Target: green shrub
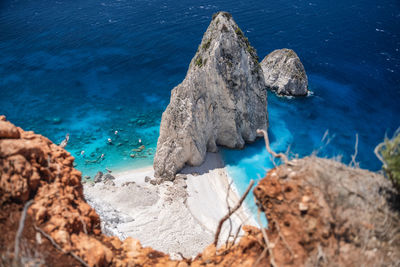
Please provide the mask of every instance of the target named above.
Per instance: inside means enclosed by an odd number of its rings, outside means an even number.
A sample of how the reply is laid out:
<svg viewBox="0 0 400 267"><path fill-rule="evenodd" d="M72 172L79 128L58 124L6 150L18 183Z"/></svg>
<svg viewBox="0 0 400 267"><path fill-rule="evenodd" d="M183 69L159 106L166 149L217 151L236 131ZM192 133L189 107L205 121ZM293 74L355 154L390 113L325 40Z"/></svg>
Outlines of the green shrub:
<svg viewBox="0 0 400 267"><path fill-rule="evenodd" d="M203 63L202 59L200 56L196 58L198 59L195 60L195 65L199 67L202 67Z"/></svg>
<svg viewBox="0 0 400 267"><path fill-rule="evenodd" d="M244 42L246 46L246 50L256 59L254 60L258 62L259 59L258 58L256 50L251 45L248 39L244 34L242 30L238 27L237 27L235 31L235 32L239 38L240 39Z"/></svg>
<svg viewBox="0 0 400 267"><path fill-rule="evenodd" d="M202 45L203 50L207 50L210 46L211 42L211 39L210 39Z"/></svg>
<svg viewBox="0 0 400 267"><path fill-rule="evenodd" d="M395 133L391 140L385 137L384 142L378 145L375 149L375 153L379 159L383 164L383 169L388 177L391 181L396 189L400 192L400 127Z"/></svg>
<svg viewBox="0 0 400 267"><path fill-rule="evenodd" d="M252 56L257 54L256 50L255 49L255 48L250 45L248 45L246 49ZM258 58L257 61L258 63Z"/></svg>
<svg viewBox="0 0 400 267"><path fill-rule="evenodd" d="M244 35L242 31L238 26L235 31L238 36L243 37L244 37Z"/></svg>

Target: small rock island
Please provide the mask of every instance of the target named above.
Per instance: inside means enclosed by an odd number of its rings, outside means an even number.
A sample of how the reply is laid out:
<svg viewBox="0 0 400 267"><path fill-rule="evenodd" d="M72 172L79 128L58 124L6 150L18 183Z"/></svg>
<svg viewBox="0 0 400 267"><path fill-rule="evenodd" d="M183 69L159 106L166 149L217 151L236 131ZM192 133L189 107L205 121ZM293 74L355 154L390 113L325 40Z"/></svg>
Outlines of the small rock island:
<svg viewBox="0 0 400 267"><path fill-rule="evenodd" d="M246 142L252 142L257 138L256 129L267 129L268 124L266 84L256 51L228 12L220 12L215 14L190 65L186 76L183 82L172 90L170 102L162 116L160 131L154 162L155 176L164 180L173 180L177 172L187 164L194 166L202 164L207 152L217 152L217 145L238 149L243 148Z"/></svg>
<svg viewBox="0 0 400 267"><path fill-rule="evenodd" d="M303 65L298 56L293 50L284 48L286 49L279 49L272 52L265 57L261 63L261 66L263 71L266 84L269 89L276 92L278 95L293 96L304 96L308 94L308 79Z"/></svg>

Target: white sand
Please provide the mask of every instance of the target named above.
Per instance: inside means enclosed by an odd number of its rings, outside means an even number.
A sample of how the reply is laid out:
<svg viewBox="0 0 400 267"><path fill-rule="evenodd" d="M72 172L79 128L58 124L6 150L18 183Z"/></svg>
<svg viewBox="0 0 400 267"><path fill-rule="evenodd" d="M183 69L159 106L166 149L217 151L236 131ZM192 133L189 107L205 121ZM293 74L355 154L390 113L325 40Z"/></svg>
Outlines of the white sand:
<svg viewBox="0 0 400 267"><path fill-rule="evenodd" d="M117 173L113 173L115 185L100 183L93 185L85 184L84 191L86 198L99 214L102 220L102 227L106 234L115 235L123 239L129 236L140 240L142 244L170 254L175 257L179 251L186 257L191 257L202 251L207 245L213 242L215 232L219 221L227 212L226 198L230 181L220 155L216 153L208 153L205 163L198 167L187 167L180 173L187 174L187 180L180 178L173 182L165 182L160 185L152 185L144 181L146 176L153 177L154 170L150 167ZM252 215L248 211L244 205L232 217L232 235L234 235L239 226L247 224L256 225ZM232 183L229 193L228 201L232 207L240 200L235 188ZM226 240L231 224L226 220L220 238L221 243Z"/></svg>

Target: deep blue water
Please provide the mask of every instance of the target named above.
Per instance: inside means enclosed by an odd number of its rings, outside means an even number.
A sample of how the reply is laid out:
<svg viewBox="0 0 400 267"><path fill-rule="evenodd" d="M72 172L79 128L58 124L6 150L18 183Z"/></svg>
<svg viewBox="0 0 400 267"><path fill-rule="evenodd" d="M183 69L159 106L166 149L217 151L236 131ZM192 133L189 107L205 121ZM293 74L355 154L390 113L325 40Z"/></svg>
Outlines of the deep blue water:
<svg viewBox="0 0 400 267"><path fill-rule="evenodd" d="M99 169L133 168L151 164L157 140L161 115L168 103L171 89L181 82L214 12L221 10L229 11L257 50L260 59L275 49L287 47L296 51L305 66L313 96L295 99L279 98L269 92L268 106L272 147L278 151L285 151L290 144L290 153L305 156L321 147L321 139L327 129L333 140L317 155L329 157L341 155L343 162L348 163L354 151L355 135L359 133L358 160L363 168L378 170L381 166L372 151L388 132L390 136L400 124L400 2L396 0L377 1L367 0L347 1L343 0L283 1L232 0L228 1L92 0L71 1L61 0L1 0L0 8L0 112L17 125L44 135L59 144L67 132L72 137L67 148L76 158L77 166L85 175L92 175ZM266 170L272 166L264 147L263 141L259 140L242 151L223 150L224 159L240 190L244 189L249 180L264 176ZM146 151L131 159L132 149L139 146L139 138L146 147ZM113 144L109 145L106 138L112 138Z"/></svg>

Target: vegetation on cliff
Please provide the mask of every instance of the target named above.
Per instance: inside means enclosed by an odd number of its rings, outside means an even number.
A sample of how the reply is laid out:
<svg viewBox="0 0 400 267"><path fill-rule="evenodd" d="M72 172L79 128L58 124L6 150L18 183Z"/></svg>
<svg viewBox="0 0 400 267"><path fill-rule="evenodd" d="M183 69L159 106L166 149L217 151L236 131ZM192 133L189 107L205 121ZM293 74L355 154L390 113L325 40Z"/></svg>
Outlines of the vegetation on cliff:
<svg viewBox="0 0 400 267"><path fill-rule="evenodd" d="M383 143L380 144L376 147L375 152L378 158L382 161L383 165L383 169L388 177L392 182L394 187L400 192L400 130L399 128L391 139L386 137Z"/></svg>

